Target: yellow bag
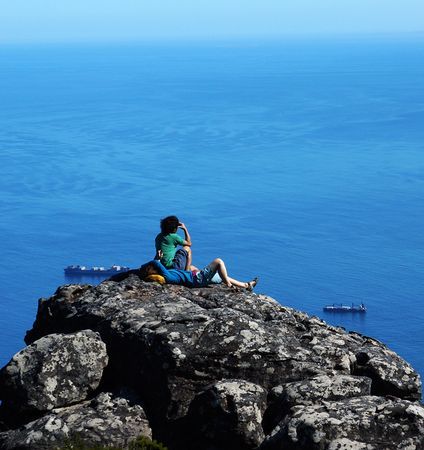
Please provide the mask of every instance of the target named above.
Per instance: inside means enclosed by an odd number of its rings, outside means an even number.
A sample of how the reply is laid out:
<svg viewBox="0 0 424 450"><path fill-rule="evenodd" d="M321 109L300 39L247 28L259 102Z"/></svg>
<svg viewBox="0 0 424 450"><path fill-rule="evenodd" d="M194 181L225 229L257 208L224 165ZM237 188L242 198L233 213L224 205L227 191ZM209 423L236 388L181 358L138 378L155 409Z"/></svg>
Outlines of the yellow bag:
<svg viewBox="0 0 424 450"><path fill-rule="evenodd" d="M149 282L157 282L162 285L165 284L166 284L165 278L161 275L155 274L151 274L153 275L148 275L144 280L144 281Z"/></svg>

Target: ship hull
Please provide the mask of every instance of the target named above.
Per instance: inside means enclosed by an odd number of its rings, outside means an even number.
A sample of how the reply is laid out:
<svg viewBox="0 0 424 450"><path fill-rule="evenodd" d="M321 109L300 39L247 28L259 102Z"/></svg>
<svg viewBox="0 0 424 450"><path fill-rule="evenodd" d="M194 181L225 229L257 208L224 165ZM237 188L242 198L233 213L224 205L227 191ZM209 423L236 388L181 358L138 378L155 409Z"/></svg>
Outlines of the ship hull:
<svg viewBox="0 0 424 450"><path fill-rule="evenodd" d="M110 276L121 273L129 271L131 269L128 267L121 267L118 269L98 269L88 268L68 267L64 269L65 276L70 276Z"/></svg>

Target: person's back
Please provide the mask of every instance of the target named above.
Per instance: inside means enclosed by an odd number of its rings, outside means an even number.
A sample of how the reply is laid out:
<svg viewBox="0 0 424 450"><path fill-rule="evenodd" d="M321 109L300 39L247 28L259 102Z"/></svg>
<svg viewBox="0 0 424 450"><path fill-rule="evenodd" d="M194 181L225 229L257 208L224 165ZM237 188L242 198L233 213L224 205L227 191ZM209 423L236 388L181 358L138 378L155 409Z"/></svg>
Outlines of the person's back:
<svg viewBox="0 0 424 450"><path fill-rule="evenodd" d="M184 224L179 222L179 219L175 216L168 216L160 221L161 232L155 237L156 259L160 259L161 263L167 268L181 269L184 270L189 268L191 264L191 249L190 251L191 241L190 236L187 229ZM179 227L184 231L185 239L176 233ZM184 248L177 249L180 245Z"/></svg>
<svg viewBox="0 0 424 450"><path fill-rule="evenodd" d="M161 251L161 256L160 260L163 265L168 268L173 268L173 260L174 260L178 245L184 246L184 240L176 233L171 233L167 234L159 233L156 237L155 242L155 246L157 251Z"/></svg>

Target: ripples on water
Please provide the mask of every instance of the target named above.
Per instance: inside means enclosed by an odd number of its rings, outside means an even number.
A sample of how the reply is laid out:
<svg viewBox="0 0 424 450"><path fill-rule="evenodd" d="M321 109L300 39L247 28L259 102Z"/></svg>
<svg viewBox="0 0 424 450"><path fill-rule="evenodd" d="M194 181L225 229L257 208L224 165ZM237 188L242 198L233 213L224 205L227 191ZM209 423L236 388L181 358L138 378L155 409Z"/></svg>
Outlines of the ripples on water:
<svg viewBox="0 0 424 450"><path fill-rule="evenodd" d="M103 265L122 264L135 267L153 256L153 241L161 216L176 212L189 227L193 237L195 262L202 266L218 255L225 259L233 276L242 278L260 275L259 291L274 296L285 304L384 341L424 373L422 314L424 154L423 43L412 41L396 42L307 42L181 46L64 47L0 48L0 171L3 269L0 278L2 301L0 356L2 364L23 346L22 337L34 318L37 297L51 295L63 279L63 267L69 264ZM365 315L330 315L322 313L324 303L365 301L370 311Z"/></svg>

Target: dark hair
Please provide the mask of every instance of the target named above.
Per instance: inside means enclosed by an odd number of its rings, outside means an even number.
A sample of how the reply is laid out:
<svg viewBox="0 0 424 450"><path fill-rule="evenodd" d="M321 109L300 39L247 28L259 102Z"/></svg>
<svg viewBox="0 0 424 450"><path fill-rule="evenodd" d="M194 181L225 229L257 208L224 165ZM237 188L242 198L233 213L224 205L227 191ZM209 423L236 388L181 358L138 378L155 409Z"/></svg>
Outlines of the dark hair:
<svg viewBox="0 0 424 450"><path fill-rule="evenodd" d="M138 275L143 281L149 274L149 269L154 268L155 268L151 261L141 266L138 270Z"/></svg>
<svg viewBox="0 0 424 450"><path fill-rule="evenodd" d="M168 234L172 233L176 231L180 222L179 221L178 217L174 216L170 216L163 218L160 223L161 231L164 234Z"/></svg>

